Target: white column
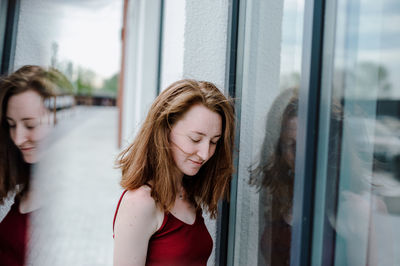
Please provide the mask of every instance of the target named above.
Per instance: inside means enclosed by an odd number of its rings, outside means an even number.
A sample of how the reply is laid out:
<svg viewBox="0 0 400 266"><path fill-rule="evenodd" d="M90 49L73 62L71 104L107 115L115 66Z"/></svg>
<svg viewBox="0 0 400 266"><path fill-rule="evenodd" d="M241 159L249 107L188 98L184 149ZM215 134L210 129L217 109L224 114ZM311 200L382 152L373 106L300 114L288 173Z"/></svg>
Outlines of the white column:
<svg viewBox="0 0 400 266"><path fill-rule="evenodd" d="M152 102L156 96L157 90L158 69L159 57L159 36L160 14L160 1L156 0L129 0L127 23L126 38L126 60L123 85L124 87L123 108L122 121L122 143L123 145L133 140L136 133L144 119Z"/></svg>

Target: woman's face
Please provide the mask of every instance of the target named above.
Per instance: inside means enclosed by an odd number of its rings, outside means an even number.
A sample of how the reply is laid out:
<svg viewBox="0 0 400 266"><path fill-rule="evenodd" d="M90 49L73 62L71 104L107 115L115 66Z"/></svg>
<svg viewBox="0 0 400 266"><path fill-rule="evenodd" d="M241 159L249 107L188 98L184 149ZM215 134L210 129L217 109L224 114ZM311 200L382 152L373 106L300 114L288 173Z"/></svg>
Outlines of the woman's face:
<svg viewBox="0 0 400 266"><path fill-rule="evenodd" d="M297 117L292 117L294 118L289 119L286 124L282 129L281 136L281 146L283 157L291 169L294 170L295 165L296 145L297 123Z"/></svg>
<svg viewBox="0 0 400 266"><path fill-rule="evenodd" d="M172 155L175 163L181 173L190 176L196 175L202 165L204 165L212 156L215 152L218 140L220 139L222 132L222 120L219 114L210 110L201 104L196 104L189 109L183 116L183 117L174 124L171 130L169 138L171 147Z"/></svg>
<svg viewBox="0 0 400 266"><path fill-rule="evenodd" d="M29 90L10 97L7 108L6 117L9 127L11 138L22 154L26 163L35 163L38 161L39 143L47 134L49 127L49 119L48 112L44 105L42 97L36 92L32 90Z"/></svg>

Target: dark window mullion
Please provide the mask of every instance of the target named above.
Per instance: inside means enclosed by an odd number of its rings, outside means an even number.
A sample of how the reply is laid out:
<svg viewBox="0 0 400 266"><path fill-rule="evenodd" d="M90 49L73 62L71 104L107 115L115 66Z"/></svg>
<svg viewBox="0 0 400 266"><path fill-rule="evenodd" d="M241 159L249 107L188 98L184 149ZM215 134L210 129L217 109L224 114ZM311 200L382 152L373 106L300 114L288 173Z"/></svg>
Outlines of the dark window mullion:
<svg viewBox="0 0 400 266"><path fill-rule="evenodd" d="M4 45L5 41L6 30L7 18L7 11L8 1L0 1L0 62L2 62Z"/></svg>
<svg viewBox="0 0 400 266"><path fill-rule="evenodd" d="M298 129L297 136L295 181L293 205L293 219L294 221L292 233L291 256L291 265L310 265L311 251L313 202L316 166L316 159L318 132L318 121L320 90L321 73L322 63L322 48L324 17L324 5L325 1L306 0L305 4L304 17L303 49L302 60L302 72L300 89L299 94L299 100Z"/></svg>
<svg viewBox="0 0 400 266"><path fill-rule="evenodd" d="M6 23L4 39L3 48L1 59L1 65L0 74L5 74L11 72L13 67L14 62L15 48L16 44L17 28L18 24L20 0L9 0L8 2Z"/></svg>
<svg viewBox="0 0 400 266"><path fill-rule="evenodd" d="M236 211L237 172L237 170L233 176L230 188L230 203L225 201L219 203L217 225L216 254L215 261L216 265L232 265L233 261L234 245L234 239ZM237 62L238 37L239 5L240 0L231 0L229 8L229 19L228 23L229 27L229 32L227 50L227 64L226 79L225 83L226 89L225 93L234 99L241 94L237 89L236 84ZM235 146L237 152L239 147L240 107L240 101L235 100L236 118L237 117ZM235 151L234 161L235 169L238 167L238 155ZM233 258L229 258L230 255Z"/></svg>
<svg viewBox="0 0 400 266"><path fill-rule="evenodd" d="M164 14L164 0L161 0L160 3L160 14L159 33L159 40L158 59L158 73L156 90L157 90L156 94L159 95L161 91L161 86L162 62L162 54L163 40Z"/></svg>

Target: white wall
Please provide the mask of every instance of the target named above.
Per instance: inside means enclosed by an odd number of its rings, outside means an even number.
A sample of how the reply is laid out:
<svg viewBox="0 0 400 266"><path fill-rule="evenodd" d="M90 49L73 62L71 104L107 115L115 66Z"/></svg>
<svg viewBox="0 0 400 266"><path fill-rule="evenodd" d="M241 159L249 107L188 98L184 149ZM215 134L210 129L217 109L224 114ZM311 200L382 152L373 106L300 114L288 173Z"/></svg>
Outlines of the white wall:
<svg viewBox="0 0 400 266"><path fill-rule="evenodd" d="M157 91L159 36L160 14L160 1L156 0L130 0L128 6L128 15L126 29L126 44L124 74L124 85L122 123L122 143L123 145L132 141L140 125L143 121L152 102L156 96Z"/></svg>
<svg viewBox="0 0 400 266"><path fill-rule="evenodd" d="M189 0L183 1L169 0L165 0L164 9L162 56L162 69L161 88L163 89L176 80L184 78L192 78L214 82L217 86L223 90L225 77L226 65L225 67L227 42L229 0L216 1L208 0L203 1Z"/></svg>
<svg viewBox="0 0 400 266"><path fill-rule="evenodd" d="M56 5L51 4L49 0L37 0L33 1L29 0L21 0L20 7L19 20L17 32L16 46L14 62L14 69L18 68L23 65L29 64L33 64L45 66L49 66L51 62L51 46L60 28L58 25L57 17L53 14L58 14L59 10Z"/></svg>
<svg viewBox="0 0 400 266"><path fill-rule="evenodd" d="M228 22L229 0L223 0L218 1L208 0L198 1L194 0L186 0L186 18L184 40L184 77L210 81L216 84L220 89L224 90L224 85L226 66L226 55L228 32Z"/></svg>
<svg viewBox="0 0 400 266"><path fill-rule="evenodd" d="M164 9L163 32L161 70L162 68L161 83L161 89L165 89L167 86L175 81L183 78L184 46L185 20L185 5L186 1L166 0L164 2Z"/></svg>

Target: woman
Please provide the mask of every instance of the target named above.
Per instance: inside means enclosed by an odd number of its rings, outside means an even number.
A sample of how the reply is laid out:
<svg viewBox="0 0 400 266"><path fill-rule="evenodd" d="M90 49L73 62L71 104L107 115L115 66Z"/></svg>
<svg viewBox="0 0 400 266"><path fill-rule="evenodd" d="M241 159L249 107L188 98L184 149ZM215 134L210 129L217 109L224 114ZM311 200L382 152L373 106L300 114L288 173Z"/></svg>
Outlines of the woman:
<svg viewBox="0 0 400 266"><path fill-rule="evenodd" d="M294 179L296 144L298 99L296 89L288 89L281 92L275 100L267 116L266 132L258 165L255 169L251 170L251 178L250 183L257 186L260 190L260 214L261 232L260 251L262 257L259 258L259 265L290 265L290 250L291 236L292 214L292 203Z"/></svg>
<svg viewBox="0 0 400 266"><path fill-rule="evenodd" d="M172 84L157 97L150 110L145 121L133 143L121 153L118 163L122 171L121 185L125 190L118 205L114 219L114 265L205 265L212 250L212 240L202 219L202 209L208 211L212 218L216 217L218 200L228 196L228 188L233 170L232 155L234 140L234 111L231 103L212 83L192 80L181 80Z"/></svg>
<svg viewBox="0 0 400 266"><path fill-rule="evenodd" d="M40 156L40 144L46 135L50 125L50 112L45 105L45 100L52 96L52 84L47 78L47 72L39 66L25 66L10 75L0 80L0 101L1 105L0 114L1 123L0 134L0 204L3 205L5 200L15 194L14 203L8 213L0 223L0 261L5 265L24 265L27 240L28 213L38 208L37 202L32 200L30 171L31 165L37 162Z"/></svg>

